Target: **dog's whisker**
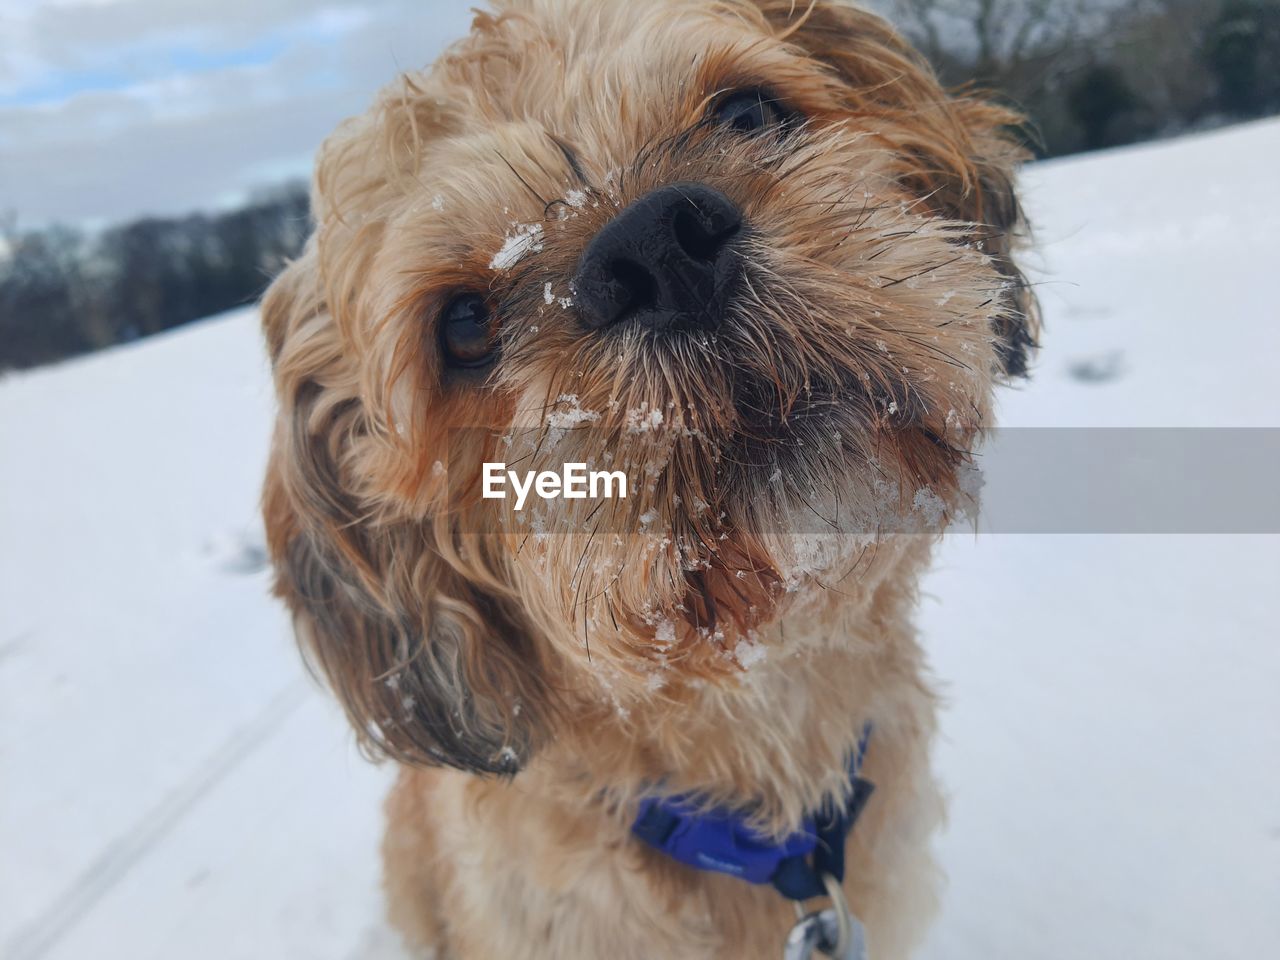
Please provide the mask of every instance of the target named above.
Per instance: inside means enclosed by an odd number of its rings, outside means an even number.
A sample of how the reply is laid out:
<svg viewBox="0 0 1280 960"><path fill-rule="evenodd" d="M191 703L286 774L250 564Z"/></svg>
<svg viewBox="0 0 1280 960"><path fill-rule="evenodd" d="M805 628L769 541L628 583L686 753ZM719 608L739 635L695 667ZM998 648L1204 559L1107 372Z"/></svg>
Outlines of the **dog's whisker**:
<svg viewBox="0 0 1280 960"><path fill-rule="evenodd" d="M527 180L499 151L497 155L502 162L511 172L528 192L542 205L544 212L548 206L548 201L539 194Z"/></svg>

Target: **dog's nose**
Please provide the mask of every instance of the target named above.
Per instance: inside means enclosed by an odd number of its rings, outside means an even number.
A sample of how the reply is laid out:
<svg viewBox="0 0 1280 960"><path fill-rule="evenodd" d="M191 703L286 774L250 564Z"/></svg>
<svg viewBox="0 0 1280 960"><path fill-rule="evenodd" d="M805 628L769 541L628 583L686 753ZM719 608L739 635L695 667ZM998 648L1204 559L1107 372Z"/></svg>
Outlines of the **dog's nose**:
<svg viewBox="0 0 1280 960"><path fill-rule="evenodd" d="M584 251L574 281L575 297L582 322L596 330L629 320L660 331L677 327L711 329L718 327L734 285L741 274L741 258L731 241L742 227L742 214L735 204L720 192L702 184L684 183L658 188L636 201L599 231Z"/></svg>

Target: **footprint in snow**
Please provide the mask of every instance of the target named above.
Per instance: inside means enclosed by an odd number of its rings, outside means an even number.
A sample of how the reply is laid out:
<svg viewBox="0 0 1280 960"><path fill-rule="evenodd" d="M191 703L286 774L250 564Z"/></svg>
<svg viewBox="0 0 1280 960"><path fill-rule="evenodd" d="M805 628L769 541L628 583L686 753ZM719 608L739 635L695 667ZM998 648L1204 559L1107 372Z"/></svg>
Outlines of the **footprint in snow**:
<svg viewBox="0 0 1280 960"><path fill-rule="evenodd" d="M268 556L260 532L233 531L212 537L205 542L203 552L206 558L219 570L226 573L238 575L251 575L263 571L268 566Z"/></svg>
<svg viewBox="0 0 1280 960"><path fill-rule="evenodd" d="M1113 351L1108 353L1074 359L1068 363L1068 374L1078 382L1093 385L1108 383L1120 379L1126 371L1123 352Z"/></svg>

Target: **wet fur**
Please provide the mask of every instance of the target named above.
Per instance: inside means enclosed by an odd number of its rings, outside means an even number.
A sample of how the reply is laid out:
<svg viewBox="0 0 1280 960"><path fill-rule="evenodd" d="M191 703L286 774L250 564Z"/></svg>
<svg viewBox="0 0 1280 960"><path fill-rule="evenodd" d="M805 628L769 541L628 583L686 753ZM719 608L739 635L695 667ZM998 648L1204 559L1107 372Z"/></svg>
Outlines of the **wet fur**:
<svg viewBox="0 0 1280 960"><path fill-rule="evenodd" d="M761 828L785 832L825 798L844 793L844 761L865 722L876 724L867 770L878 789L851 842L847 891L878 959L907 956L934 903L928 837L942 810L927 767L935 710L910 617L935 531L964 504L967 456L988 424L992 386L1024 372L1035 334L1035 307L1012 257L1022 225L1012 177L1022 154L1007 133L1016 116L971 96L951 96L884 22L851 6L781 0L513 1L486 15L429 70L406 74L323 145L312 192L316 234L266 295L262 314L280 405L263 505L278 584L306 653L341 699L368 753L402 764L383 848L391 918L410 943L446 957L776 957L793 911L771 891L677 866L627 838L637 795L656 784L750 807ZM609 218L658 184L704 181L740 204L750 225L746 282L719 335L655 337L639 329L590 334L575 322L568 280L585 244ZM625 502L557 506L560 531L545 538L478 492L481 463L504 458L503 437L529 444L529 463L613 459L644 480ZM502 318L500 362L483 378L443 369L433 323L445 301L459 289L484 291ZM725 89L766 86L807 119L778 138L745 139L709 125L706 108ZM490 266L517 224L540 226L540 243L506 270Z"/></svg>

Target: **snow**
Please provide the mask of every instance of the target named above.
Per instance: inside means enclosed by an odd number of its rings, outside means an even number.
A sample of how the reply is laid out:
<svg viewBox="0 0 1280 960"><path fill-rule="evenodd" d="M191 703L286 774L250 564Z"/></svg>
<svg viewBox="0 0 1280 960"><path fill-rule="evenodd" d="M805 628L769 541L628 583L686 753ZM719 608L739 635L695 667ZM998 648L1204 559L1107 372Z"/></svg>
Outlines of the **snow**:
<svg viewBox="0 0 1280 960"><path fill-rule="evenodd" d="M0 806L0 957L170 957L184 943L190 956L323 958L377 917L376 815L387 774L358 760L339 712L304 677L282 610L268 597L256 508L267 443L271 397L255 314L247 311L127 347L0 382Z"/></svg>
<svg viewBox="0 0 1280 960"><path fill-rule="evenodd" d="M628 433L639 434L655 432L662 426L664 419L662 412L656 409L647 408L628 409L626 417Z"/></svg>
<svg viewBox="0 0 1280 960"><path fill-rule="evenodd" d="M585 409L581 406L579 397L575 394L561 394L556 401L556 408L547 413L547 422L552 431L566 431L587 423L599 421L601 417L599 412Z"/></svg>
<svg viewBox="0 0 1280 960"><path fill-rule="evenodd" d="M738 641L734 648L733 657L744 670L749 670L756 665L764 661L767 657L767 648L762 644L743 639Z"/></svg>
<svg viewBox="0 0 1280 960"><path fill-rule="evenodd" d="M940 921L931 932L923 960L990 957L1244 960L1269 954L1280 935L1280 765L1280 649L1274 637L1276 583L1280 583L1280 536L972 536L950 535L926 584L920 625L946 698L938 767L950 795L949 824L938 848L950 880ZM1280 122L1272 119L1187 139L1032 166L1022 178L1042 251L1041 295L1048 324L1034 382L1000 398L1000 420L1010 427L1279 427L1280 308L1273 292L1280 200L1255 188L1280 152ZM1078 365L1093 357L1112 358L1113 377L1080 377Z"/></svg>
<svg viewBox="0 0 1280 960"><path fill-rule="evenodd" d="M8 958L356 960L399 956L381 918L376 849L389 771L361 761L339 712L304 674L279 606L269 598L256 506L269 429L270 392L255 315L246 310L127 347L0 381L0 957ZM1033 957L1037 960L1257 960L1280 938L1280 645L1273 641L1280 538L1273 536L975 536L949 535L925 587L920 622L945 699L937 766L951 798L950 823L937 848L951 882L923 958ZM1280 147L1280 122L1271 120L1178 141L1034 166L1023 177L1042 252L1038 257L1049 331L1034 382L1000 398L1001 421L1012 426L1280 426L1279 326L1273 280L1280 198L1264 189Z"/></svg>
<svg viewBox="0 0 1280 960"><path fill-rule="evenodd" d="M541 224L524 224L512 223L512 231L505 238L502 246L494 256L489 265L491 269L505 271L514 266L530 252L540 252L543 248L543 228Z"/></svg>

